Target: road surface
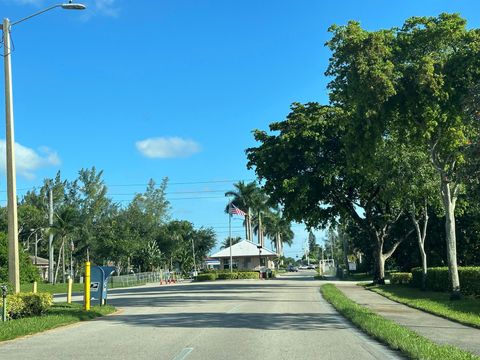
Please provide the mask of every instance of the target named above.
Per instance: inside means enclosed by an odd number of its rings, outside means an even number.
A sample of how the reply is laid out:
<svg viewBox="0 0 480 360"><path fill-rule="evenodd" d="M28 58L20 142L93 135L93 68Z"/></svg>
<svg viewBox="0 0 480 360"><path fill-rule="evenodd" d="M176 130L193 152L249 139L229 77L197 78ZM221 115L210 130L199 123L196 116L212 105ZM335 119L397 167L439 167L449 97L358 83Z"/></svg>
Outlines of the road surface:
<svg viewBox="0 0 480 360"><path fill-rule="evenodd" d="M399 355L362 334L335 312L333 308L323 300L319 292L319 282L312 280L313 272L302 271L273 280L243 280L156 286L111 290L110 303L122 309L119 314L50 331L0 344L0 359L120 359L213 360L260 359L264 360L293 359L400 359Z"/></svg>

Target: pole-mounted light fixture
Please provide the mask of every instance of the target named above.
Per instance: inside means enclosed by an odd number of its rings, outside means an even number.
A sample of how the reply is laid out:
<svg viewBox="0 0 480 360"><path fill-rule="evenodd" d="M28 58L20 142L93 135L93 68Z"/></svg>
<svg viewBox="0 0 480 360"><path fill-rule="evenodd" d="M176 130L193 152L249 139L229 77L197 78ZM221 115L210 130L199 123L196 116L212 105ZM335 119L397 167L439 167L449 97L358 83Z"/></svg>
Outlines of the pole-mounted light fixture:
<svg viewBox="0 0 480 360"><path fill-rule="evenodd" d="M5 95L6 129L6 161L7 185L8 239L8 278L13 287L14 294L20 292L19 266L18 226L17 211L16 180L16 173L14 147L14 128L13 105L12 76L11 78L11 55L10 32L12 26L20 23L41 14L58 7L69 10L83 10L87 7L81 4L74 3L70 0L67 4L56 4L17 21L11 23L8 18L4 18L0 28L4 34L2 34L4 51Z"/></svg>

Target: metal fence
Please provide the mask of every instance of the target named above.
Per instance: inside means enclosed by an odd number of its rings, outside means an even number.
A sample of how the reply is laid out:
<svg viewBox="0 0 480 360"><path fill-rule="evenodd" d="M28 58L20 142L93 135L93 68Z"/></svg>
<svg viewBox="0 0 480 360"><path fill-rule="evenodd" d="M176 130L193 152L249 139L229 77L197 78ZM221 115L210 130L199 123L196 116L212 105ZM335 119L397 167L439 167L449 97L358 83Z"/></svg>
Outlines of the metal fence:
<svg viewBox="0 0 480 360"><path fill-rule="evenodd" d="M175 281L175 282L184 280L174 272L162 271L157 272L147 272L134 274L115 276L111 276L109 280L110 284L109 285L110 288L123 287L135 286L148 284L153 283L161 284L166 282Z"/></svg>

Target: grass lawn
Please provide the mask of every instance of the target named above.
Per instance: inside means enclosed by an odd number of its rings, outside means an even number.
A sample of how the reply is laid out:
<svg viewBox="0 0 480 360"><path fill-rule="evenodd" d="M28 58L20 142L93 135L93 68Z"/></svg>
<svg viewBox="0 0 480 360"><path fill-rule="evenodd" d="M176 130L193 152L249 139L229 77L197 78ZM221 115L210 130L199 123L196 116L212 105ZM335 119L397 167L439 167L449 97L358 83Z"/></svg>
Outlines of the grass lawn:
<svg viewBox="0 0 480 360"><path fill-rule="evenodd" d="M464 297L460 300L451 301L449 293L426 291L399 285L385 285L381 286L367 287L368 289L384 296L390 299L418 309L456 321L474 327L480 328L480 299Z"/></svg>
<svg viewBox="0 0 480 360"><path fill-rule="evenodd" d="M57 284L41 283L37 283L37 292L44 292L48 293L55 294L67 293L67 284L63 284L61 283ZM79 293L79 292L83 293L84 288L84 284L74 283L72 289L72 293ZM21 284L21 292L29 292L33 291L33 284Z"/></svg>
<svg viewBox="0 0 480 360"><path fill-rule="evenodd" d="M92 306L91 311L84 311L82 305L76 304L69 304L63 303L61 304L53 304L46 314L42 316L24 318L5 322L0 322L0 341L10 340L19 337L40 332L58 327L64 325L70 324L81 321L89 320L97 317L106 315L114 312L115 308L111 306Z"/></svg>
<svg viewBox="0 0 480 360"><path fill-rule="evenodd" d="M343 315L368 334L385 343L393 349L399 350L411 359L434 360L444 359L455 360L479 360L479 357L470 353L449 345L438 345L411 330L401 326L376 314L364 307L359 305L348 298L332 284L326 284L321 287L321 292L324 298L329 302Z"/></svg>
<svg viewBox="0 0 480 360"><path fill-rule="evenodd" d="M45 292L53 294L67 294L67 284L60 283L56 284L42 283L37 283L37 292ZM110 282L108 285L108 289L119 288L133 286L139 286L146 285L146 282L137 282L139 283L128 285L116 284L112 285ZM84 290L84 284L74 283L72 287L72 293L79 293L83 294ZM21 284L21 292L29 292L33 291L33 284Z"/></svg>

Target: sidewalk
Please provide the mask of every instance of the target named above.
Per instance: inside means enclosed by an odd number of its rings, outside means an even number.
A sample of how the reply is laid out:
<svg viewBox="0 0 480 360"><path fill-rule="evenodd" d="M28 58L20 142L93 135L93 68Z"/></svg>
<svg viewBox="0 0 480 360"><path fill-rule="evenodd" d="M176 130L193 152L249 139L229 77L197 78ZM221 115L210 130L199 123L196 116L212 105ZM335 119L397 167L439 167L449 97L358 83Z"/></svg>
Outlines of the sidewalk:
<svg viewBox="0 0 480 360"><path fill-rule="evenodd" d="M385 318L393 321L416 332L421 335L439 344L449 344L470 352L480 356L480 329L473 328L415 309L388 299L378 294L351 283L345 283L335 282L335 286L343 292L346 296L360 305L364 306Z"/></svg>

